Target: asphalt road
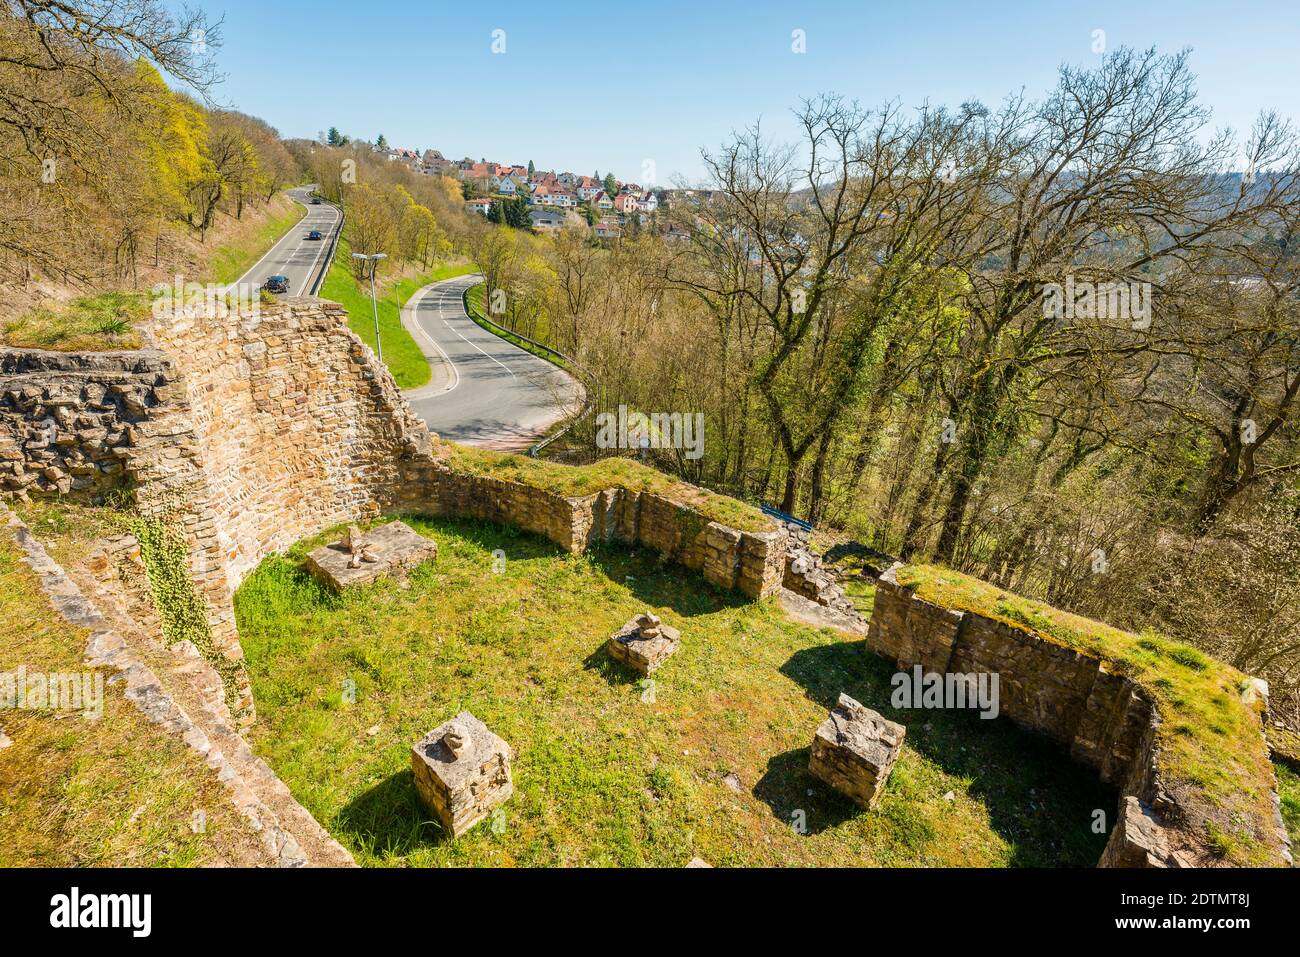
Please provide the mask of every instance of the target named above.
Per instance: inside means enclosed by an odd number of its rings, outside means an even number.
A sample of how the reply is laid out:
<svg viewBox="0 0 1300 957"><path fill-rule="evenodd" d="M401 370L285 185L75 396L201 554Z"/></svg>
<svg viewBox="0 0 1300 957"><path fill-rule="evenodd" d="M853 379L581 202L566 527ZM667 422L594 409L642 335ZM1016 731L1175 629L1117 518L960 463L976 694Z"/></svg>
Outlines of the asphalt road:
<svg viewBox="0 0 1300 957"><path fill-rule="evenodd" d="M436 282L418 291L403 309L402 319L431 365L431 384L404 394L432 432L456 443L517 452L528 447L559 419L576 411L582 400L582 388L571 376L549 363L483 329L466 314L462 297L466 289L482 281L482 276L472 275Z"/></svg>
<svg viewBox="0 0 1300 957"><path fill-rule="evenodd" d="M308 213L296 226L292 228L247 272L235 282L260 286L269 276L279 274L289 278L289 296L304 296L312 293L312 285L324 267L332 236L341 224L341 214L337 208L326 203L316 206L310 205L311 186L287 190L291 198L307 207ZM320 240L310 240L306 238L311 230L319 230L324 237Z"/></svg>

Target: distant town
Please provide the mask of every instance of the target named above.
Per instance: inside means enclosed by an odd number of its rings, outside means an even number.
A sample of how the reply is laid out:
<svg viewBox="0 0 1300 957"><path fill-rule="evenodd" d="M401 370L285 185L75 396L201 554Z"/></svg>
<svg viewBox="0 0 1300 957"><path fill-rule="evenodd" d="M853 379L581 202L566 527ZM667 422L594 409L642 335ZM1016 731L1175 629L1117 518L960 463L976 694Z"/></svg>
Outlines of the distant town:
<svg viewBox="0 0 1300 957"><path fill-rule="evenodd" d="M680 224L656 215L676 202L709 200L710 190L656 188L619 180L610 173L601 176L598 171L591 176L537 169L533 164L511 165L467 157L457 161L447 159L440 151L431 148L421 153L411 149L386 147L381 136L374 150L384 154L389 161L402 163L418 174L454 177L462 183L467 209L493 221L507 222L506 204L526 205L528 225L539 232L553 232L565 228L589 226L597 239L617 239L627 231L634 234L643 228L658 231L670 239L685 239L688 231Z"/></svg>

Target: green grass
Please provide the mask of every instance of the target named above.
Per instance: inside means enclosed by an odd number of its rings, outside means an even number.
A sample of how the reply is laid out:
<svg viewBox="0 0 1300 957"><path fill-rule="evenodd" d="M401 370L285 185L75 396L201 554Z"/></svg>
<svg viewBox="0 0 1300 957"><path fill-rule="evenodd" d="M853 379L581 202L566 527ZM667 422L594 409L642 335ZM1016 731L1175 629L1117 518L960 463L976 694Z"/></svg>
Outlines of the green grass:
<svg viewBox="0 0 1300 957"><path fill-rule="evenodd" d="M581 466L560 464L517 454L498 452L443 442L438 452L458 471L517 482L567 497L589 496L605 489L616 488L656 493L693 507L707 520L715 521L743 531L761 532L774 530L773 524L759 509L740 501L678 480L664 473L628 458L609 457Z"/></svg>
<svg viewBox="0 0 1300 957"><path fill-rule="evenodd" d="M467 290L466 299L468 314L486 330L520 348L568 371L574 372L570 363L561 360L522 337L496 325L489 325L483 320L488 316L485 303L486 291L486 283L480 283ZM548 324L546 317L542 315L539 319L533 338L536 342L546 342Z"/></svg>
<svg viewBox="0 0 1300 957"><path fill-rule="evenodd" d="M121 685L107 684L111 671L104 670L104 715L96 721L47 710L0 711L0 721L15 743L0 754L0 867L135 866L184 866L255 863L265 859L249 825L233 809L224 788L198 755L176 737L149 723L122 694ZM81 673L88 633L67 623L54 612L7 530L0 528L0 672L11 672L24 665L29 673ZM197 811L206 814L206 831L195 834L192 824Z"/></svg>
<svg viewBox="0 0 1300 957"><path fill-rule="evenodd" d="M302 802L366 866L682 866L696 855L715 865L1095 865L1106 837L1090 832L1094 808L1112 815L1116 797L1050 745L1005 722L983 722L970 712L897 712L889 706L891 665L827 631L814 631L788 619L774 602L741 603L645 553L614 550L573 557L537 537L493 526L407 520L439 544L438 559L415 570L409 589L387 581L338 597L318 585L301 567L305 552L339 533L323 534L261 564L236 594L236 613L259 712L252 743ZM421 735L466 708L512 745L514 789L500 834L484 824L451 842L416 797L410 771L410 747ZM841 690L907 725L907 742L878 809L865 813L806 772L812 734ZM683 633L683 647L654 675L654 693L604 655L603 641L630 617L650 607ZM495 549L507 555L503 574L492 572ZM345 702L345 681L355 682L355 703ZM796 811L806 819L806 834L795 831Z"/></svg>
<svg viewBox="0 0 1300 957"><path fill-rule="evenodd" d="M1163 717L1159 738L1166 787L1194 799L1212 818L1211 842L1237 864L1263 863L1263 850L1255 836L1272 828L1273 770L1261 738L1261 705L1246 705L1241 698L1246 676L1190 647L1154 633L1137 635L1006 592L989 583L937 566L913 565L900 569L896 579L924 599L949 608L975 612L1110 663L1113 670L1133 678L1152 695Z"/></svg>
<svg viewBox="0 0 1300 957"><path fill-rule="evenodd" d="M403 306L415 292L429 283L473 272L476 268L471 264L445 264L416 276L404 277L397 281L380 284L376 286L380 333L382 339L384 360L400 389L412 389L429 383L431 372L419 346L401 324L399 303ZM374 313L368 282L360 283L353 278L349 247L346 240L340 240L336 256L319 293L322 298L340 303L348 312L350 328L374 350L376 346Z"/></svg>
<svg viewBox="0 0 1300 957"><path fill-rule="evenodd" d="M226 285L234 282L260 260L274 244L307 215L307 208L294 201L290 201L290 208L280 215L270 218L254 232L235 241L217 247L210 258L208 266L211 282Z"/></svg>
<svg viewBox="0 0 1300 957"><path fill-rule="evenodd" d="M42 305L17 318L0 324L0 342L11 347L67 351L102 351L135 349L141 347L141 339L134 325L150 315L150 297L142 293L111 292L79 297L56 305Z"/></svg>
<svg viewBox="0 0 1300 957"><path fill-rule="evenodd" d="M1293 854L1300 852L1300 772L1278 761L1275 766L1278 783L1278 790L1281 803L1281 813L1292 844Z"/></svg>

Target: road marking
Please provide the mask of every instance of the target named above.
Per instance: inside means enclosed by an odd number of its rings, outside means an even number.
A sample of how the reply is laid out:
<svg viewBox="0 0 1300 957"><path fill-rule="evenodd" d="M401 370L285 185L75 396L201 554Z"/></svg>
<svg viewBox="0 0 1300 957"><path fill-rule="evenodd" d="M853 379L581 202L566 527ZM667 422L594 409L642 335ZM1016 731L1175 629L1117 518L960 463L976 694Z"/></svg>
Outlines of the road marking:
<svg viewBox="0 0 1300 957"><path fill-rule="evenodd" d="M419 318L419 307L428 293L434 287L430 285L421 291L419 295L408 302L404 309L410 308L413 324L419 332L437 351L451 370L452 384L445 389L427 396L417 395L425 386L419 387L406 393L408 397L423 399L444 395L454 390L460 383L460 376L455 364L449 356L423 326ZM441 299L432 304L441 306ZM437 318L441 318L441 309Z"/></svg>
<svg viewBox="0 0 1300 957"><path fill-rule="evenodd" d="M517 378L513 370L485 351L454 328L448 320L443 319L444 323L447 327L464 341L504 369L510 374L512 378Z"/></svg>
<svg viewBox="0 0 1300 957"><path fill-rule="evenodd" d="M333 236L328 236L319 241L319 248L316 256L305 278L302 288L299 293L300 296L309 286L317 265L326 248L330 245ZM331 235L334 228L340 221L340 217L337 210L335 210L335 215L331 222L330 227ZM304 240L299 240L299 249ZM330 210L335 208L331 205Z"/></svg>
<svg viewBox="0 0 1300 957"><path fill-rule="evenodd" d="M251 275L287 240L293 235L293 231L310 215L310 204L299 199L291 189L287 194L294 201L308 209L306 215L288 231L247 271L223 290L223 294L228 294Z"/></svg>

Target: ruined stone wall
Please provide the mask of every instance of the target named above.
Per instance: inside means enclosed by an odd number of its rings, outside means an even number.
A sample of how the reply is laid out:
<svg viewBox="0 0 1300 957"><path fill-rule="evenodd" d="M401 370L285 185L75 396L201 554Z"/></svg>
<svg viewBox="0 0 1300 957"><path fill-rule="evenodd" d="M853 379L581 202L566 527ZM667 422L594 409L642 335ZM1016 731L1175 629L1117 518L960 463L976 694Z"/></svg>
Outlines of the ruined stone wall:
<svg viewBox="0 0 1300 957"><path fill-rule="evenodd" d="M1121 790L1119 817L1101 861L1104 866L1203 866L1215 860L1204 848L1197 809L1171 796L1162 780L1158 734L1160 715L1150 695L1133 679L1113 673L1104 660L1062 646L1026 630L973 612L942 607L920 598L896 580L897 565L879 578L867 642L871 650L895 660L901 670L921 665L926 672L999 675L999 713L1066 746L1072 758L1096 770L1103 781ZM1290 861L1286 834L1279 816L1270 836L1279 860Z"/></svg>
<svg viewBox="0 0 1300 957"><path fill-rule="evenodd" d="M231 599L240 582L263 558L331 526L393 511L513 523L577 553L600 541L647 545L700 572L717 586L757 597L779 589L785 560L784 532L752 534L709 522L691 509L654 494L612 489L575 499L492 477L457 473L433 455L430 435L371 352L348 328L342 306L305 297L260 305L256 314L240 316L183 315L147 329L150 348L131 352L79 354L0 349L0 495L62 494L97 502L116 490L131 490L140 514L182 529L190 544L190 576L207 602L214 647L232 661L242 660ZM247 680L236 692L245 719L252 716Z"/></svg>
<svg viewBox="0 0 1300 957"><path fill-rule="evenodd" d="M375 513L396 478L399 459L428 447L428 434L409 412L386 374L378 372L365 346L348 330L342 306L306 298L263 307L258 315L228 320L186 319L153 330L154 343L176 361L192 413L192 424L202 458L217 547L230 592L265 556L323 528Z"/></svg>
<svg viewBox="0 0 1300 957"><path fill-rule="evenodd" d="M544 536L569 552L580 553L597 543L640 545L655 549L719 587L757 598L779 589L785 561L786 534L780 528L769 532L745 532L708 520L689 507L653 493L613 488L586 496L569 497L495 477L455 472L439 462L415 460L404 461L384 503L389 510L456 518L472 518L515 526Z"/></svg>
<svg viewBox="0 0 1300 957"><path fill-rule="evenodd" d="M21 499L30 494L60 494L77 501L98 502L130 482L129 461L140 457L145 438L139 426L154 415L154 410L172 397L177 372L161 353L141 351L91 354L69 354L34 350L0 349L0 487L11 497Z"/></svg>

